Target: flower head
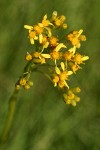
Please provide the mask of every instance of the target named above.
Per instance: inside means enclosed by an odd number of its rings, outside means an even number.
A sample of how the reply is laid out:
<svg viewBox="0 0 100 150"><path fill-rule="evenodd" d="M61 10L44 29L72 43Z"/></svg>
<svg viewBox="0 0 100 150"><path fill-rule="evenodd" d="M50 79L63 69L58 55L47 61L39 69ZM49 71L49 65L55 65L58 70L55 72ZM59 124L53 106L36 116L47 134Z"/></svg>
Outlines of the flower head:
<svg viewBox="0 0 100 150"><path fill-rule="evenodd" d="M63 97L66 104L70 104L74 106L80 101L80 97L76 96L80 91L80 87L76 87L72 88L70 84L70 76L77 73L78 70L82 68L81 66L85 61L89 59L89 57L77 52L77 47L78 49L81 47L81 43L82 41L86 41L86 37L83 33L83 29L77 30L75 30L69 33L65 32L64 38L62 38L57 34L60 29L64 30L67 29L66 18L64 15L58 15L57 11L54 11L51 16L51 18L48 18L47 14L45 14L41 21L33 26L29 25L24 25L24 28L28 30L28 36L29 40L32 45L34 50L31 52L26 54L25 59L30 62L29 63L33 65L32 68L35 65L40 67L43 68L40 66L47 67L43 73L45 75L51 80L54 85L54 87L58 87L62 92ZM23 88L27 90L29 89L31 85L29 81L30 76L28 77L22 76L24 77L21 77L16 87L18 90L20 86L25 87Z"/></svg>

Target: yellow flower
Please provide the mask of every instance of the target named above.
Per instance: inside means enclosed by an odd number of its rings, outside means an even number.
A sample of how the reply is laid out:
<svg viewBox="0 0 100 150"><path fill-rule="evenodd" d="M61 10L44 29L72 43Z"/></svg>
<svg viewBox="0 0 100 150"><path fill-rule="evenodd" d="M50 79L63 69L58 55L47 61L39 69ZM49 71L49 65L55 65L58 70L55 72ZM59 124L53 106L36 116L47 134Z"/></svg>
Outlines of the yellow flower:
<svg viewBox="0 0 100 150"><path fill-rule="evenodd" d="M26 90L30 89L30 85L29 84L25 84L24 89L25 87L25 91Z"/></svg>
<svg viewBox="0 0 100 150"><path fill-rule="evenodd" d="M73 91L69 89L66 94L65 92L63 95L65 103L69 105L70 103L72 106L76 106L76 103L80 101L80 97L76 96Z"/></svg>
<svg viewBox="0 0 100 150"><path fill-rule="evenodd" d="M57 17L57 11L53 11L51 19L51 21L55 21L55 20Z"/></svg>
<svg viewBox="0 0 100 150"><path fill-rule="evenodd" d="M48 75L44 72L45 75L49 77L49 79L53 82L54 86L58 87L63 93L64 100L66 104L70 104L74 106L80 101L80 96L79 98L76 94L80 92L80 88L79 87L71 88L70 87L68 83L69 77L71 75L81 68L80 66L84 63L84 61L88 60L90 58L87 56L82 55L76 52L78 47L79 49L81 45L81 41L86 41L86 36L82 34L84 30L80 29L79 31L75 30L66 35L65 40L62 38L58 38L60 37L56 34L60 31L56 32L58 27L63 29L63 30L67 28L67 24L65 22L66 18L63 14L59 16L55 10L52 14L51 19L48 19L46 14L41 21L33 26L28 25L24 25L24 28L28 30L28 37L30 41L31 44L35 44L33 47L34 51L31 53L27 53L25 57L27 61L32 61L37 67L45 63L47 64L43 65L48 67L48 74L49 72L51 75L51 79L49 75L49 73ZM33 85L33 83L29 81L28 73L19 79L18 85L19 85L16 89L22 86L27 90ZM66 42L62 42L65 41L66 39ZM68 45L68 50L67 48ZM53 64L54 61L54 66Z"/></svg>
<svg viewBox="0 0 100 150"><path fill-rule="evenodd" d="M71 33L67 35L67 39L72 43L72 45L78 48L80 48L80 44L81 46L80 41L85 41L86 39L85 35L81 35L83 31L81 28L79 31L74 31Z"/></svg>
<svg viewBox="0 0 100 150"><path fill-rule="evenodd" d="M20 85L25 86L26 82L26 80L27 79L24 78L20 79L19 83Z"/></svg>
<svg viewBox="0 0 100 150"><path fill-rule="evenodd" d="M46 35L44 35L40 34L39 37L39 42L42 46L43 45L42 51L41 51L42 53L45 47L46 49L49 45L48 39Z"/></svg>
<svg viewBox="0 0 100 150"><path fill-rule="evenodd" d="M38 58L39 58L40 54L40 53L36 51L32 53L32 57L35 58L33 57Z"/></svg>
<svg viewBox="0 0 100 150"><path fill-rule="evenodd" d="M43 17L42 22L43 23L39 23L37 24L41 27L45 27L44 28L49 26L50 25L54 25L48 20L47 19L47 14Z"/></svg>
<svg viewBox="0 0 100 150"><path fill-rule="evenodd" d="M59 76L57 75L55 75L52 80L54 82L54 86L57 86L57 84L59 81Z"/></svg>
<svg viewBox="0 0 100 150"><path fill-rule="evenodd" d="M67 28L67 24L63 23L65 24L62 24L62 28L65 29Z"/></svg>
<svg viewBox="0 0 100 150"><path fill-rule="evenodd" d="M30 38L34 39L36 35L36 32L31 30L29 32L29 38Z"/></svg>
<svg viewBox="0 0 100 150"><path fill-rule="evenodd" d="M82 62L85 61L89 59L89 57L87 56L81 56L83 55L76 53L78 54L74 55L75 56L71 59L78 64L84 63Z"/></svg>
<svg viewBox="0 0 100 150"><path fill-rule="evenodd" d="M78 87L73 88L71 90L75 93L80 93L81 91L82 90Z"/></svg>
<svg viewBox="0 0 100 150"><path fill-rule="evenodd" d="M52 47L56 47L58 44L58 38L53 36L52 35L49 39L49 45Z"/></svg>
<svg viewBox="0 0 100 150"><path fill-rule="evenodd" d="M59 60L61 55L60 56L60 52L58 52L54 50L54 51L50 53L50 55L51 59L55 60Z"/></svg>
<svg viewBox="0 0 100 150"><path fill-rule="evenodd" d="M61 26L62 22L59 18L56 18L54 23L57 27Z"/></svg>
<svg viewBox="0 0 100 150"><path fill-rule="evenodd" d="M20 90L20 87L22 87L18 84L16 84L15 87L16 90Z"/></svg>
<svg viewBox="0 0 100 150"><path fill-rule="evenodd" d="M66 17L64 15L58 16L57 11L55 11L52 13L51 22L53 22L53 24L57 27L63 27L63 29L66 29L67 28L67 24L64 24L64 22L66 19Z"/></svg>
<svg viewBox="0 0 100 150"><path fill-rule="evenodd" d="M70 61L73 56L73 53L69 51L68 51L64 53L63 56L64 59Z"/></svg>
<svg viewBox="0 0 100 150"><path fill-rule="evenodd" d="M69 62L69 65L73 72L76 73L77 69L78 70L82 68L78 65L71 62Z"/></svg>
<svg viewBox="0 0 100 150"><path fill-rule="evenodd" d="M26 56L25 57L26 60L28 61L32 60L32 55L27 52Z"/></svg>
<svg viewBox="0 0 100 150"><path fill-rule="evenodd" d="M32 28L35 30L36 34L39 34L43 33L43 28L38 25L36 25Z"/></svg>
<svg viewBox="0 0 100 150"><path fill-rule="evenodd" d="M43 18L42 23L44 27L45 27L49 26L50 22L51 21L47 20L47 13Z"/></svg>
<svg viewBox="0 0 100 150"><path fill-rule="evenodd" d="M61 70L57 66L55 68L56 75L54 76L53 81L54 82L54 86L57 86L57 83L60 88L63 88L65 86L65 87L69 88L68 84L67 83L66 80L68 80L68 76L72 74L72 71L67 71L65 65L63 62L60 63L60 66L61 66ZM60 79L58 80L58 78ZM57 79L57 80L54 80ZM61 71L61 70L63 70ZM56 78L55 78L56 77Z"/></svg>
<svg viewBox="0 0 100 150"><path fill-rule="evenodd" d="M34 44L34 40L37 40L39 38L36 36L36 32L32 30L29 30L29 35L30 43L33 44Z"/></svg>

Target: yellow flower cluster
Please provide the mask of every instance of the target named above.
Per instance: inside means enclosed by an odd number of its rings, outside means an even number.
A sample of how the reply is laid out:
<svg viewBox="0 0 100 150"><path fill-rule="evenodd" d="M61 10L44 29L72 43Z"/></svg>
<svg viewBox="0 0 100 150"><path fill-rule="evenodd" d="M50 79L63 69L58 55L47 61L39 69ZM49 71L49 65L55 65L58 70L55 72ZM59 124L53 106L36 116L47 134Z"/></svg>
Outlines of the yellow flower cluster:
<svg viewBox="0 0 100 150"><path fill-rule="evenodd" d="M32 26L28 25L24 25L24 28L28 30L28 37L32 45L36 46L36 50L26 54L25 59L30 62L34 62L34 64L41 64L39 65L46 64L50 69L50 73L48 74L51 80L55 87L57 87L62 90L64 100L67 104L71 104L76 107L76 102L80 101L80 98L75 95L81 91L78 87L74 88L70 88L69 83L69 77L73 74L77 72L81 67L80 65L85 63L83 62L89 59L89 57L88 56L82 55L78 52L77 51L81 46L81 42L86 41L86 37L83 33L82 29L76 31L76 30L69 33L65 33L64 37L65 41L60 39L56 33L55 31L59 31L62 27L63 30L67 29L67 24L65 23L66 17L63 15L58 15L56 11L55 10L52 14L50 19L48 19L47 14L43 17L42 21ZM28 89L29 84L24 80L26 79L21 79L18 83L26 89Z"/></svg>
<svg viewBox="0 0 100 150"><path fill-rule="evenodd" d="M33 86L33 82L28 80L29 79L27 79L23 77L21 77L16 85L16 89L19 90L21 86L24 87L25 91L26 90L30 89L31 86Z"/></svg>

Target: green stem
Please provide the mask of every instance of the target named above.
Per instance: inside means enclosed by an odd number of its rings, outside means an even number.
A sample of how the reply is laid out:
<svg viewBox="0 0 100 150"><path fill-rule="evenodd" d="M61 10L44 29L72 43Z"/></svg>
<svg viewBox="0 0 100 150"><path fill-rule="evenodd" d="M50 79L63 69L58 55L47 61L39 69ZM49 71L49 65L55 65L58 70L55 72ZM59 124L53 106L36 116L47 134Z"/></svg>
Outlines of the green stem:
<svg viewBox="0 0 100 150"><path fill-rule="evenodd" d="M0 138L0 146L1 146L5 143L9 136L9 134L12 124L14 116L16 105L17 100L18 96L18 94L21 88L17 89L15 87L15 89L10 99L9 100L9 107L7 116L2 132ZM31 61L25 66L24 71L24 73L22 75L19 79L24 77L28 79L28 81L32 72L38 70L36 71L40 72L45 75L45 76L51 80L51 79L48 74L44 73L43 72L36 69L40 66L40 64L36 64L32 61ZM19 82L15 83L18 84L18 83Z"/></svg>
<svg viewBox="0 0 100 150"><path fill-rule="evenodd" d="M10 99L9 100L9 108L7 116L4 127L2 131L0 139L0 143L1 145L7 140L9 133L12 123L14 115L16 104L17 99L19 91L20 90L17 90L15 89Z"/></svg>
<svg viewBox="0 0 100 150"><path fill-rule="evenodd" d="M12 95L9 100L9 107L7 117L3 128L2 132L0 136L0 146L1 146L5 143L8 138L9 134L12 124L14 116L16 105L17 100L19 91L20 91L20 89L16 89L16 87ZM25 77L30 78L31 73L37 69L38 65L35 64L31 61L25 66L24 71L24 72L21 77Z"/></svg>

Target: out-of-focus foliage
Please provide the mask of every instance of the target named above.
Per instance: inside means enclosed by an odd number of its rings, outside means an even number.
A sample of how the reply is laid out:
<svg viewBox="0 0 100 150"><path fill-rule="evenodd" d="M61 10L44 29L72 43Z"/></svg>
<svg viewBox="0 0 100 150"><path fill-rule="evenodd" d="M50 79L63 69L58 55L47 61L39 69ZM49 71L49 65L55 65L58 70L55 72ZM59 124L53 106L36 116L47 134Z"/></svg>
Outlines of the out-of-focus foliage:
<svg viewBox="0 0 100 150"><path fill-rule="evenodd" d="M86 37L87 35L87 41L82 45L81 50L83 54L87 54L90 58L83 69L78 71L77 75L73 80L72 84L78 84L82 90L81 95L81 102L74 108L70 106L66 106L62 99L58 90L54 88L50 81L40 74L35 72L32 76L32 80L34 81L34 86L28 91L22 90L19 96L16 109L14 120L9 139L1 150L66 150L100 150L100 83L100 69L99 71L100 59L99 53L100 35L99 31L100 25L99 15L100 9L100 1L98 0L58 0L30 0L17 0L19 1L11 0L7 1L0 1L0 131L2 131L3 126L7 112L8 108L8 100L13 90L14 85L18 78L21 74L26 63L24 59L26 53L30 48L26 30L23 28L24 24L29 24L31 25L37 23L42 18L45 13L51 14L53 10L57 10L59 14L63 14L67 17L68 31L75 29L77 30L83 27Z"/></svg>

